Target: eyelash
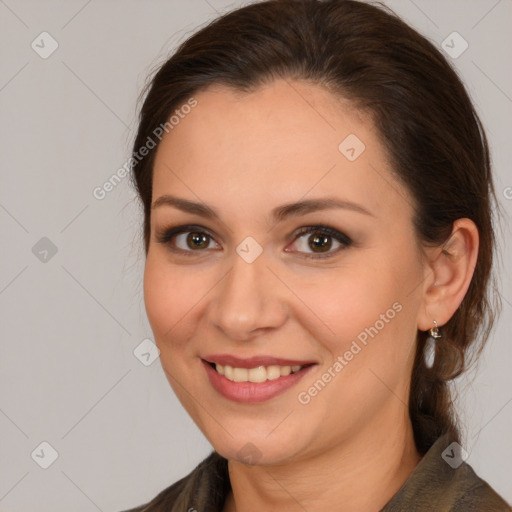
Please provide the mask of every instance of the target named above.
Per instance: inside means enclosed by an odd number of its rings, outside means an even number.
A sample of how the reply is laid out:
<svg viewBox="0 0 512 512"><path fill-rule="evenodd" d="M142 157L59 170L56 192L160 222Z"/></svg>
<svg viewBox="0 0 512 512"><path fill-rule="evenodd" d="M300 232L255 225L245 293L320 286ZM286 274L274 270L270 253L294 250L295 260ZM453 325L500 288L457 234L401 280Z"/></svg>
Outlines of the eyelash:
<svg viewBox="0 0 512 512"><path fill-rule="evenodd" d="M352 245L353 241L345 234L331 227L319 225L302 227L289 238L294 242L301 237L307 234L323 234L333 238L342 245L334 251L323 253L307 253L299 252L304 257L314 259L319 259L328 258L333 256L342 250L347 248ZM191 225L178 226L164 230L156 235L157 242L169 246L169 250L188 256L192 256L199 252L203 252L200 249L196 250L184 250L175 248L171 246L171 241L178 235L192 232L205 235L215 241L213 237L202 227Z"/></svg>

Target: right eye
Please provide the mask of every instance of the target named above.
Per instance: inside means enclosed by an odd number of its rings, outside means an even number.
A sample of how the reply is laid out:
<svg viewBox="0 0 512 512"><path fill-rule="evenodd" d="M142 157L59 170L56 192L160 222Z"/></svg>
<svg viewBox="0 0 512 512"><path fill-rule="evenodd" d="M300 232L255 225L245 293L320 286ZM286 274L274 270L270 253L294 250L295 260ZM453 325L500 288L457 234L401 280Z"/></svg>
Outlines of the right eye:
<svg viewBox="0 0 512 512"><path fill-rule="evenodd" d="M217 245L212 236L201 228L196 226L177 226L175 227L166 229L157 235L157 242L167 245L171 251L182 253L188 256L195 252L201 252L205 249L211 249L211 242Z"/></svg>

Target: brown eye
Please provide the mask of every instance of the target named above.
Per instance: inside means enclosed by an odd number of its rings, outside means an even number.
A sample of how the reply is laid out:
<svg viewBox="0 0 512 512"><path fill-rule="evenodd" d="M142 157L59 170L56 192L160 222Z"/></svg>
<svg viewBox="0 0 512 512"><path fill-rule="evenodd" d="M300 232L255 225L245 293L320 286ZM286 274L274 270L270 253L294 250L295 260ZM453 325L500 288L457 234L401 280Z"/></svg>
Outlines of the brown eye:
<svg viewBox="0 0 512 512"><path fill-rule="evenodd" d="M308 237L308 244L311 249L315 252L326 252L331 248L332 244L332 240L330 236L322 235L315 234Z"/></svg>
<svg viewBox="0 0 512 512"><path fill-rule="evenodd" d="M195 249L202 249L208 247L209 243L209 238L206 234L198 232L190 232L186 238L186 242L190 248Z"/></svg>
<svg viewBox="0 0 512 512"><path fill-rule="evenodd" d="M325 226L310 226L301 229L295 236L293 245L295 250L308 258L325 258L336 255L340 251L349 247L353 242L347 235L335 229ZM285 252L293 252L288 249Z"/></svg>
<svg viewBox="0 0 512 512"><path fill-rule="evenodd" d="M219 249L218 245L210 234L195 226L178 226L156 233L157 242L168 246L170 250L186 255L191 255L194 253L204 252L205 249Z"/></svg>

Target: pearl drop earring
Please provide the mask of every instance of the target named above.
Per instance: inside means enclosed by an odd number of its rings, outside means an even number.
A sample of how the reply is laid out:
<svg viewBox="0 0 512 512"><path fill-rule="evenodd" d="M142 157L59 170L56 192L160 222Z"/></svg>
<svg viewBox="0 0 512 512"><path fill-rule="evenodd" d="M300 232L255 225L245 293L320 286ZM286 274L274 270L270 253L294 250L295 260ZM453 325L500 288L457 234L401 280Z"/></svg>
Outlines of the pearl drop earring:
<svg viewBox="0 0 512 512"><path fill-rule="evenodd" d="M436 340L442 337L442 336L437 325L437 321L433 320L434 325L429 331L429 336L426 341L424 349L424 354L425 366L430 369L433 367L435 359L435 350Z"/></svg>

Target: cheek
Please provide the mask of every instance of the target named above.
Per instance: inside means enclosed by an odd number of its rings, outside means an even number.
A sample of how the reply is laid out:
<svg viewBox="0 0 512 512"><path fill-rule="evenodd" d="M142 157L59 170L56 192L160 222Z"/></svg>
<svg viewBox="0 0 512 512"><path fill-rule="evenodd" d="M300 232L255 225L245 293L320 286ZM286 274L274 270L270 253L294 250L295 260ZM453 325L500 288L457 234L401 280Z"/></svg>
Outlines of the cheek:
<svg viewBox="0 0 512 512"><path fill-rule="evenodd" d="M158 346L162 353L171 349L179 349L181 340L183 340L183 330L186 325L186 317L197 300L194 283L187 282L187 286L184 286L186 281L182 274L175 269L171 271L170 266L157 254L152 254L150 249L146 262L144 274L144 298L147 315Z"/></svg>
<svg viewBox="0 0 512 512"><path fill-rule="evenodd" d="M396 406L400 408L407 399L407 388L410 377L410 367L414 353L414 343L416 328L414 317L415 306L407 295L410 291L403 267L399 270L381 266L377 269L362 265L358 273L355 268L338 273L336 280L326 277L319 280L304 293L303 299L335 334L326 329L316 339L323 348L324 357L321 371L303 383L299 391L303 393L298 399L301 404L310 403L319 417L326 417L325 422L333 427L341 422L351 423L359 427L391 400L396 400ZM345 419L346 411L352 411L352 420Z"/></svg>
<svg viewBox="0 0 512 512"><path fill-rule="evenodd" d="M389 269L385 269L381 266L374 268L364 262L359 261L357 265L350 265L322 275L316 275L309 285L305 286L297 281L293 289L300 293L301 300L315 312L325 327L322 331L330 335L333 340L338 340L343 347L343 341L354 337L366 327L373 325L399 298L399 285L390 273ZM389 314L394 316L394 310Z"/></svg>
<svg viewBox="0 0 512 512"><path fill-rule="evenodd" d="M336 271L318 275L306 286L298 281L291 287L300 294L302 302L316 313L315 325L303 326L312 332L323 347L326 355L324 362L329 365L340 356L349 361L350 371L344 373L360 372L372 365L378 368L385 366L387 372L391 367L401 371L407 366L416 331L414 297L410 293L412 288L410 279L413 261L401 261L390 265L382 255L378 258L355 258Z"/></svg>

